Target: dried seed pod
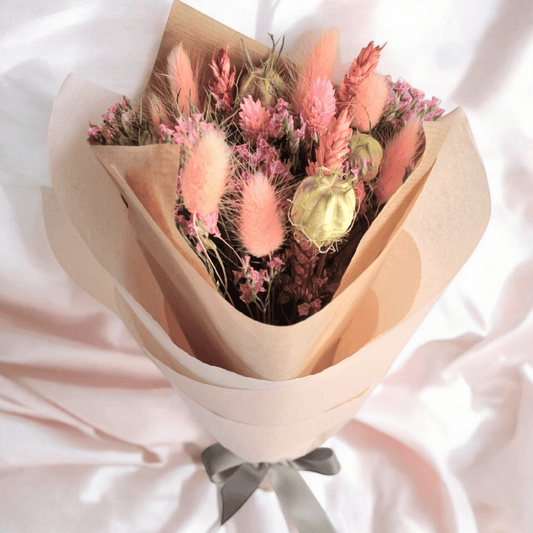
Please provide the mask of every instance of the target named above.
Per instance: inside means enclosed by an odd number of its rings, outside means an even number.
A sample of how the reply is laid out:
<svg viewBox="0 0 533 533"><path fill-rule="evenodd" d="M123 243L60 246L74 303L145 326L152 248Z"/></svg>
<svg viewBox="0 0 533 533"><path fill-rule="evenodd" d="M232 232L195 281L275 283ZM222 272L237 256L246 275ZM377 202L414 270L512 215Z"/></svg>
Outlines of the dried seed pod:
<svg viewBox="0 0 533 533"><path fill-rule="evenodd" d="M275 105L279 96L285 93L285 83L279 73L274 68L263 68L259 67L246 74L241 79L239 89L239 94L243 99L250 95L254 101L259 100L264 107L270 107Z"/></svg>
<svg viewBox="0 0 533 533"><path fill-rule="evenodd" d="M345 235L352 225L356 212L356 199L353 187L352 180L346 180L342 174L336 173L324 174L322 167L317 174L304 179L296 190L291 211L291 221L295 228L303 233L309 241L319 248L327 247Z"/></svg>
<svg viewBox="0 0 533 533"><path fill-rule="evenodd" d="M348 142L352 153L349 159L351 165L360 168L362 171L361 176L364 181L369 181L377 175L383 155L383 151L381 146L377 140L370 135L359 132L355 132L351 137Z"/></svg>

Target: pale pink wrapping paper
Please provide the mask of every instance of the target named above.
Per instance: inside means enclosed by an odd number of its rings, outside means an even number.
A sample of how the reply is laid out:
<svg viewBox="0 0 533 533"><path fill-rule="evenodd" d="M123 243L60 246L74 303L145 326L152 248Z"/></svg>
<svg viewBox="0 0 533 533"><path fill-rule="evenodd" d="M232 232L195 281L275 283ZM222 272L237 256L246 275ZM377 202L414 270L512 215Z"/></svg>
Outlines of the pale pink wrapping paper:
<svg viewBox="0 0 533 533"><path fill-rule="evenodd" d="M91 293L93 284L86 280L86 272L93 274L99 265L109 274L118 292L114 307L134 337L183 396L197 417L220 443L245 460L257 462L293 459L312 451L345 423L382 377L443 290L475 248L488 222L490 207L484 170L464 115L459 109L435 123L425 123L426 149L420 165L389 203L365 236L333 301L321 312L291 327L274 327L254 322L233 309L214 289L203 268L172 223L174 181L178 168L178 148L170 146L92 149L107 171L97 167L83 127L120 97L71 75L65 82L55 102L49 130L49 163L56 199L99 264L79 263L76 269L68 259L72 253L69 239L68 253L56 229L57 217L52 223L46 214L53 196L48 194L44 205L51 245L61 263L67 254L66 269ZM161 182L169 194L161 196L170 224L157 223L160 210L150 214L129 186L131 179L139 179L144 199L148 181ZM204 20L183 21L191 13L176 3L178 25L189 30L196 22L200 48ZM396 216L396 228L380 238L380 229ZM408 204L409 192L417 182L421 187ZM305 375L316 364L325 370ZM410 211L394 215L401 207Z"/></svg>
<svg viewBox="0 0 533 533"><path fill-rule="evenodd" d="M530 85L529 70L531 11L520 2L482 8L475 2L442 2L431 15L421 2L406 10L398 3L379 1L372 5L354 4L348 17L343 3L280 3L274 11L251 2L239 10L197 2L194 6L253 36L254 23L259 39L266 31L289 34L291 20L301 29L319 25L340 25L345 60L370 40L388 43L383 69L443 98L448 109L461 105L468 116L487 171L493 194L493 219L480 246L410 342L390 372L347 425L328 441L341 459L342 473L328 479L310 474L306 478L339 532L362 531L524 532L531 529L531 393L531 212L530 119L524 106ZM50 184L45 167L46 132L53 99L70 70L131 96L145 84L159 42L148 35L162 31L170 4L72 2L45 1L30 7L5 2L2 13L1 70L2 148L0 306L1 343L0 428L0 532L209 531L216 518L215 490L194 458L202 447L213 442L149 359L141 354L119 321L69 280L49 250L43 227L40 186ZM273 495L259 491L223 531L291 532Z"/></svg>

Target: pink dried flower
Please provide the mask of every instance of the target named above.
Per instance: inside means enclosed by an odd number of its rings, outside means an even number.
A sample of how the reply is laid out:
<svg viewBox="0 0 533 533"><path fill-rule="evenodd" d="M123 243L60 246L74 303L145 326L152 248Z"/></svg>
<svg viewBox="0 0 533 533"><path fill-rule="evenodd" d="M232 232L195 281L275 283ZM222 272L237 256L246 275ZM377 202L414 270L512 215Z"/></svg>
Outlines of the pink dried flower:
<svg viewBox="0 0 533 533"><path fill-rule="evenodd" d="M212 213L218 210L218 205L231 172L230 155L230 149L219 132L206 132L196 146L192 148L190 156L184 167L181 183L184 203L189 212L205 214Z"/></svg>
<svg viewBox="0 0 533 533"><path fill-rule="evenodd" d="M351 101L349 108L351 109L354 115L352 126L357 127L359 131L368 132L372 127L376 125L382 115L389 98L389 84L387 80L384 76L377 74L373 74L360 83L357 93Z"/></svg>
<svg viewBox="0 0 533 533"><path fill-rule="evenodd" d="M184 116L189 117L189 110L190 104L201 110L200 98L198 88L197 77L193 71L189 57L187 53L183 48L181 43L174 47L170 53L167 60L167 66L171 89L174 98L180 111Z"/></svg>
<svg viewBox="0 0 533 533"><path fill-rule="evenodd" d="M161 101L157 96L153 94L149 94L146 99L148 107L148 119L151 125L156 129L162 125L166 125L171 124L165 109Z"/></svg>
<svg viewBox="0 0 533 533"><path fill-rule="evenodd" d="M218 210L206 214L198 213L197 216L197 220L201 222L208 233L216 236L221 237L220 231L218 227Z"/></svg>
<svg viewBox="0 0 533 533"><path fill-rule="evenodd" d="M201 114L194 114L193 116L187 119L182 118L178 119L177 124L172 132L172 140L178 145L188 147L196 145L200 141L202 134L215 131L215 128L213 124L204 122Z"/></svg>
<svg viewBox="0 0 533 533"><path fill-rule="evenodd" d="M374 191L379 204L385 204L401 185L407 169L414 159L419 142L420 120L415 118L407 123L403 129L385 146L377 187Z"/></svg>
<svg viewBox="0 0 533 533"><path fill-rule="evenodd" d="M326 132L328 126L336 111L336 105L334 89L332 84L329 80L320 78L313 81L310 88L309 93L305 96L302 107L302 116L307 125L308 130L311 135L319 136Z"/></svg>
<svg viewBox="0 0 533 533"><path fill-rule="evenodd" d="M250 287L247 283L241 283L239 287L241 294L240 298L243 302L248 303L252 303L254 299L251 288Z"/></svg>
<svg viewBox="0 0 533 533"><path fill-rule="evenodd" d="M322 303L320 299L318 298L311 302L311 307L314 311L315 313L319 311L321 308ZM327 280L324 280L324 284L326 281Z"/></svg>
<svg viewBox="0 0 533 533"><path fill-rule="evenodd" d="M260 99L255 102L250 95L241 104L242 111L239 113L240 125L241 129L244 131L251 141L256 141L263 133L269 121L269 117L266 110L262 105Z"/></svg>
<svg viewBox="0 0 533 533"><path fill-rule="evenodd" d="M267 262L267 266L272 270L276 270L278 268L279 268L284 265L284 262L278 257L272 257L268 263Z"/></svg>
<svg viewBox="0 0 533 533"><path fill-rule="evenodd" d="M307 174L310 176L316 175L318 171L318 167L324 167L332 171L341 169L343 162L350 152L348 141L353 132L350 126L351 118L348 114L348 110L344 109L337 118L332 118L329 125L328 132L321 136L319 145L316 155L316 162L311 162L307 168Z"/></svg>
<svg viewBox="0 0 533 533"><path fill-rule="evenodd" d="M310 308L311 310L311 305L308 303L303 303L299 305L298 306L298 310L299 316L308 316L309 312Z"/></svg>
<svg viewBox="0 0 533 533"><path fill-rule="evenodd" d="M305 62L303 69L298 78L297 83L292 95L292 105L297 114L301 112L303 108L304 99L309 92L312 84L315 80L321 78L329 80L331 79L338 48L339 38L338 30L334 29L326 32L317 45L312 49Z"/></svg>
<svg viewBox="0 0 533 533"><path fill-rule="evenodd" d="M89 123L90 129L86 131L86 134L90 137L96 138L100 133L99 127L96 125L90 122Z"/></svg>
<svg viewBox="0 0 533 533"><path fill-rule="evenodd" d="M110 112L107 113L102 115L102 117L104 120L104 122L110 125L114 125L116 122L115 118L114 117Z"/></svg>
<svg viewBox="0 0 533 533"><path fill-rule="evenodd" d="M217 56L212 61L210 66L213 72L214 78L214 82L210 84L209 89L216 103L216 107L225 111L231 110L233 103L233 90L235 83L235 68L231 71L229 56L227 52L229 45L225 48L220 49Z"/></svg>
<svg viewBox="0 0 533 533"><path fill-rule="evenodd" d="M125 128L129 127L133 122L136 119L137 115L135 111L131 110L129 110L122 115L122 123Z"/></svg>
<svg viewBox="0 0 533 533"><path fill-rule="evenodd" d="M245 248L253 255L259 257L266 255L282 245L284 237L284 229L275 188L263 174L257 173L243 185L242 202L238 226L239 234Z"/></svg>
<svg viewBox="0 0 533 533"><path fill-rule="evenodd" d="M373 41L367 47L362 50L357 58L353 61L351 66L343 81L339 87L337 93L337 98L340 108L345 107L350 105L352 99L358 94L359 88L362 82L373 74L379 61L380 53L384 46L380 47L378 46L374 48Z"/></svg>

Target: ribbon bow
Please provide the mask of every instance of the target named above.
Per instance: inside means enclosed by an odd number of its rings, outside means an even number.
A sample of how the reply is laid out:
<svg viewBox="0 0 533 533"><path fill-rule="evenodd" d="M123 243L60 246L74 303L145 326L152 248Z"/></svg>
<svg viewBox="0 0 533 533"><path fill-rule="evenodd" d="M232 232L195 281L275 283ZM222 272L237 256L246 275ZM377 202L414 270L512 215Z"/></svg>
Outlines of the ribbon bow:
<svg viewBox="0 0 533 533"><path fill-rule="evenodd" d="M328 448L318 448L306 455L294 460L275 463L247 463L218 443L203 450L202 460L210 480L219 485L220 501L222 506L221 524L225 523L236 511L240 509L261 483L264 477L268 473L272 486L285 510L301 533L335 533L335 530L324 511L297 470L303 470L315 472L326 475L333 475L339 472L340 465L333 451Z"/></svg>

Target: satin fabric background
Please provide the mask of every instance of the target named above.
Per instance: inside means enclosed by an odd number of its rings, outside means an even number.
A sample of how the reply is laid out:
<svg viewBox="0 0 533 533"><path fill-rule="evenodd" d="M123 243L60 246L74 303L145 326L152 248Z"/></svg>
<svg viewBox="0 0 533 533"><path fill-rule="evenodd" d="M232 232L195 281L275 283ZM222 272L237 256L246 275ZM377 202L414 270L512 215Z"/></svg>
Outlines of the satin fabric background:
<svg viewBox="0 0 533 533"><path fill-rule="evenodd" d="M447 111L460 105L466 112L487 170L493 205L491 222L480 245L402 353L387 376L344 429L327 441L340 459L341 472L333 477L303 474L339 533L523 533L532 530L533 413L533 161L532 110L533 78L533 4L520 0L445 0L432 4L417 0L405 1L289 0L212 3L206 0L188 0L188 4L233 28L269 45L268 33L285 36L288 50L305 30L340 27L342 61L347 64L370 40L386 45L378 69L442 99ZM239 513L223 527L218 526L216 492L199 461L199 454L215 440L199 425L177 393L133 341L119 319L81 290L60 267L49 247L44 230L40 187L51 185L46 163L47 128L55 94L70 71L112 90L135 98L147 82L172 1L47 0L24 3L2 0L0 8L0 533L205 533L293 533L273 492L257 491Z"/></svg>

